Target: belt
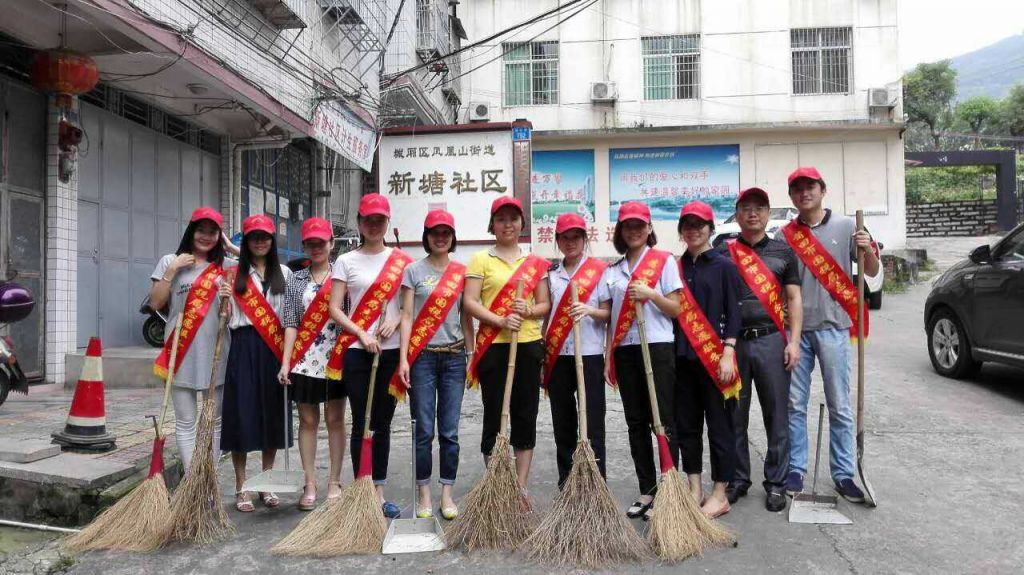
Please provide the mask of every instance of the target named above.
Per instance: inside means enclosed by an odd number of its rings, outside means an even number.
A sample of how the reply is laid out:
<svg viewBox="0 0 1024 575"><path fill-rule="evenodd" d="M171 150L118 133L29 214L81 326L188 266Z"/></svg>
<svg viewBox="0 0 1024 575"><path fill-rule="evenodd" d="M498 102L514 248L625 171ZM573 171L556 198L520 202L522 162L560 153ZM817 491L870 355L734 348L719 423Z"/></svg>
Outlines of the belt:
<svg viewBox="0 0 1024 575"><path fill-rule="evenodd" d="M433 347L429 346L424 349L424 351L439 353L462 353L465 349L465 341L461 340L447 346L439 346Z"/></svg>
<svg viewBox="0 0 1024 575"><path fill-rule="evenodd" d="M756 328L749 328L741 330L740 337L745 340L752 340L778 332L778 328L773 325L769 326Z"/></svg>

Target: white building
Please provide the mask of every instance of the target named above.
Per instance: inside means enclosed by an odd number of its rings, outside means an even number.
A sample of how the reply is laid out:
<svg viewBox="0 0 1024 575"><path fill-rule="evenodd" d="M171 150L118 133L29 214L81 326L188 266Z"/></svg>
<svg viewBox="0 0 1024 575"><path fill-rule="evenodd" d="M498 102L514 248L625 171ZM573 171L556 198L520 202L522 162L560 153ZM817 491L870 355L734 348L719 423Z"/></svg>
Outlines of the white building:
<svg viewBox="0 0 1024 575"><path fill-rule="evenodd" d="M833 209L850 215L863 208L868 225L887 248L905 244L904 176L900 71L898 66L896 0L587 0L561 3L566 9L463 55L463 101L468 104L463 121L510 121L521 117L533 122L534 163L565 165L581 184L589 174L596 185L592 234L599 255L611 256L610 233L619 202L639 198L653 205L662 246L677 248L675 228L679 207L693 197L710 200L720 218L728 214L739 189L757 185L769 191L774 205L787 206L786 175L798 165L817 165L829 187L825 202ZM493 1L469 0L459 8L471 43L559 5L554 0ZM551 231L541 224L533 229L534 248L546 255L555 255ZM590 150L592 160L553 155L545 162L544 151Z"/></svg>
<svg viewBox="0 0 1024 575"><path fill-rule="evenodd" d="M352 234L354 209L373 164L377 129L382 125L449 123L457 110L458 94L433 84L455 75L451 69L425 69L405 77L399 72L433 53L456 47L461 29L444 0L79 0L8 0L0 24L0 110L3 158L0 184L0 278L17 269L19 281L34 291L38 306L30 319L8 327L26 372L50 382L65 381L65 355L85 346L90 336L101 335L105 347L141 345L144 316L137 311L150 286L149 275L161 255L175 250L191 210L201 205L213 205L223 212L229 234L239 231L243 218L262 211L277 219L279 248L288 257L300 251L298 232L302 219L314 214L332 218L337 234ZM101 84L62 113L51 97L34 89L28 76L34 54L61 46L92 57L100 72ZM75 171L62 179L58 124L62 117L84 129Z"/></svg>

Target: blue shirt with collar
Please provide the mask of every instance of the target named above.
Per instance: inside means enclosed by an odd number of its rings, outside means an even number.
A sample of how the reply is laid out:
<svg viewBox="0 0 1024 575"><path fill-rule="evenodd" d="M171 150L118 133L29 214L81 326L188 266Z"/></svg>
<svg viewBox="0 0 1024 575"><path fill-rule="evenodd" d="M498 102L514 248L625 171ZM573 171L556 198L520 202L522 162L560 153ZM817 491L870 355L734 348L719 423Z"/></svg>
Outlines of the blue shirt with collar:
<svg viewBox="0 0 1024 575"><path fill-rule="evenodd" d="M740 277L733 261L728 257L713 249L704 252L697 256L696 260L687 252L680 258L682 279L693 295L697 303L722 340L739 337L742 321L740 305ZM676 322L674 324L677 356L697 359L696 354Z"/></svg>

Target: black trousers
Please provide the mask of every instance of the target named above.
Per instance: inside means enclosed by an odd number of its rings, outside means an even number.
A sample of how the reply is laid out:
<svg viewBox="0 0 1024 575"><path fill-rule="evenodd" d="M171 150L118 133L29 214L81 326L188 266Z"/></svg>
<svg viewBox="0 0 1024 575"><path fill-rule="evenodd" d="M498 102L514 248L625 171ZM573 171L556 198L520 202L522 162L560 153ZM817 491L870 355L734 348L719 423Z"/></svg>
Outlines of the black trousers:
<svg viewBox="0 0 1024 575"><path fill-rule="evenodd" d="M743 386L733 412L736 440L737 463L733 484L750 487L750 460L747 434L752 393L752 387L756 387L767 437L767 451L764 463L764 487L766 491L783 489L790 456L788 420L789 393L791 373L784 368L784 343L781 333L776 333L750 340L739 339L737 346L737 358Z"/></svg>
<svg viewBox="0 0 1024 575"><path fill-rule="evenodd" d="M640 345L617 346L614 355L618 384L628 431L630 449L641 494L655 495L658 472L655 465L655 453L652 442L653 425L644 365ZM675 403L674 394L676 375L674 343L656 343L649 344L656 397L661 419L674 461L678 466L674 407Z"/></svg>
<svg viewBox="0 0 1024 575"><path fill-rule="evenodd" d="M534 449L536 442L536 421L538 416L541 373L544 356L544 347L541 339L533 342L519 343L510 402L510 443L514 449ZM478 365L478 371L484 411L481 445L481 452L486 456L490 454L501 426L501 414L511 343L495 343L488 348Z"/></svg>
<svg viewBox="0 0 1024 575"><path fill-rule="evenodd" d="M558 356L555 361L548 386L548 392L556 450L556 459L559 476L558 484L560 488L565 482L572 467L572 457L579 439L577 405L577 382L574 356ZM586 410L588 430L588 437L597 459L597 463L602 476L606 476L605 417L606 412L604 372L604 359L602 355L583 355L583 375L586 397Z"/></svg>
<svg viewBox="0 0 1024 575"><path fill-rule="evenodd" d="M686 474L700 474L702 470L704 422L707 422L712 478L714 482L729 482L733 480L736 463L735 436L731 417L736 401L725 399L699 360L677 357L676 364L677 385L676 390L676 418L680 449L682 453L683 469Z"/></svg>
<svg viewBox="0 0 1024 575"><path fill-rule="evenodd" d="M388 393L388 384L399 363L399 349L381 351L375 382L370 420L370 429L372 433L372 477L375 484L384 484L387 478L390 447L390 437L391 425L396 407L396 399ZM352 414L351 418L350 453L354 475L358 474L365 420L365 414L373 355L361 349L350 349L345 352L343 366L343 382L350 400Z"/></svg>

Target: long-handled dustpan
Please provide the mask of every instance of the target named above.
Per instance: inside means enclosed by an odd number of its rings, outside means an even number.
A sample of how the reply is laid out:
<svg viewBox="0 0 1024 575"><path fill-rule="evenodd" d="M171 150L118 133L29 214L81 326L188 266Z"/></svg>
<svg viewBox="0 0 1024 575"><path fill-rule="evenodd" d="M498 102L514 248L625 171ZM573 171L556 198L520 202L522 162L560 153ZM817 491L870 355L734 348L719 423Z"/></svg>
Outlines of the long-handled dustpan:
<svg viewBox="0 0 1024 575"><path fill-rule="evenodd" d="M284 405L283 415L284 419L283 430L284 428L285 454L284 470L272 469L264 471L248 479L243 483L242 490L252 492L296 493L302 490L304 483L304 475L302 470L291 471L290 464L288 441L290 428L288 414L289 409L288 390L283 389Z"/></svg>
<svg viewBox="0 0 1024 575"><path fill-rule="evenodd" d="M813 482L811 493L802 492L795 495L791 504L789 514L789 522L794 523L847 525L854 523L837 509L838 499L837 495L829 495L819 494L816 490L820 458L820 454L825 406L822 402L819 406L819 418Z"/></svg>
<svg viewBox="0 0 1024 575"><path fill-rule="evenodd" d="M411 422L412 438L412 509L412 519L395 519L391 521L382 546L382 554L390 554L411 553L440 551L445 549L444 532L436 517L420 518L415 516L416 502L418 498L416 476L416 421L414 418Z"/></svg>

